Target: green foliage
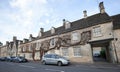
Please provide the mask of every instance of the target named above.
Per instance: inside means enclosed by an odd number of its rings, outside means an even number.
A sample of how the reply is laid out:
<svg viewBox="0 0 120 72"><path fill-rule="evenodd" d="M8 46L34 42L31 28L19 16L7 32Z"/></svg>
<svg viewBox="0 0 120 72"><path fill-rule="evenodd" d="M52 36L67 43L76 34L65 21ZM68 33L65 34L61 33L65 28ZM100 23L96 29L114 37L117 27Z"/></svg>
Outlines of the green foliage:
<svg viewBox="0 0 120 72"><path fill-rule="evenodd" d="M106 56L105 49L103 47L101 51L100 50L100 55L102 58L106 58Z"/></svg>

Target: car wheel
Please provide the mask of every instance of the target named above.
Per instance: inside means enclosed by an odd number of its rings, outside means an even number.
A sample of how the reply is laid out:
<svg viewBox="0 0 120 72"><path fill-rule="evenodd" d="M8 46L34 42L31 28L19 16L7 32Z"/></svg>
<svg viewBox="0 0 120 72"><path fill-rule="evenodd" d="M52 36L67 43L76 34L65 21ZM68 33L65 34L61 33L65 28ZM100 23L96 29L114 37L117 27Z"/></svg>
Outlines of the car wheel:
<svg viewBox="0 0 120 72"><path fill-rule="evenodd" d="M46 65L46 62L44 61L41 63L44 65Z"/></svg>
<svg viewBox="0 0 120 72"><path fill-rule="evenodd" d="M62 62L59 61L57 64L58 66L62 66Z"/></svg>

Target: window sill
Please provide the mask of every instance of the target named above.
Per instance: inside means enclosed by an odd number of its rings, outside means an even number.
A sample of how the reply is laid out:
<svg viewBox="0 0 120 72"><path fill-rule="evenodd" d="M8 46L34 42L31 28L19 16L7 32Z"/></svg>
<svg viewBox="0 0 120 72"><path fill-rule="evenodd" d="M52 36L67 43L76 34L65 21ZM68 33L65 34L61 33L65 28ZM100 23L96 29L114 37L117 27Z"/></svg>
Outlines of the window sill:
<svg viewBox="0 0 120 72"><path fill-rule="evenodd" d="M76 57L83 57L81 56L73 56Z"/></svg>

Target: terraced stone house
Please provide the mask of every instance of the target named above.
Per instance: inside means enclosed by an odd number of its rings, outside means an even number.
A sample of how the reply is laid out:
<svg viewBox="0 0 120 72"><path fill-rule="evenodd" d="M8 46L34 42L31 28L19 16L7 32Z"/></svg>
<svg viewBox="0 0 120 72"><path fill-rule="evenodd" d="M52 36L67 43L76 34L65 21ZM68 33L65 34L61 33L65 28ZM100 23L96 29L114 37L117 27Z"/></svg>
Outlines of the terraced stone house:
<svg viewBox="0 0 120 72"><path fill-rule="evenodd" d="M6 42L6 45L1 45L0 48L0 56L23 56L30 60L41 60L42 56L46 53L55 53L68 58L69 59L73 62L79 62L92 63L96 61L96 57L95 59L94 56L96 54L101 54L102 58L102 60L98 58L97 59L100 61L104 61L114 63L120 63L120 14L109 16L105 11L105 9L103 3L102 1L99 5L100 13L95 14L90 16L87 16L87 11L83 11L84 17L81 19L77 20L73 22L68 21L64 19L63 20L63 25L57 28L53 27L49 30L48 31L44 31L44 28L40 28L40 30L37 37L33 37L31 33L29 39L17 40L17 37L13 37L13 41L9 42Z"/></svg>

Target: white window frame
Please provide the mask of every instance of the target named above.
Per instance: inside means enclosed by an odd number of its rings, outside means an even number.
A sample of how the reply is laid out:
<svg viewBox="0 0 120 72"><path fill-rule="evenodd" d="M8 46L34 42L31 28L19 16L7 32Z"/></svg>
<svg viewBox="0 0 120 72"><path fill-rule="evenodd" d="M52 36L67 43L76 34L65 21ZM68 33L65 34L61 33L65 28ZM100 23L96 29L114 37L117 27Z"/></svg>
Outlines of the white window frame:
<svg viewBox="0 0 120 72"><path fill-rule="evenodd" d="M79 39L80 35L78 32L73 32L72 35L72 41L78 41L80 38Z"/></svg>
<svg viewBox="0 0 120 72"><path fill-rule="evenodd" d="M51 39L50 40L50 46L54 46L55 44L55 39L53 38Z"/></svg>
<svg viewBox="0 0 120 72"><path fill-rule="evenodd" d="M66 21L65 24L65 29L71 28L69 27L71 26L70 22Z"/></svg>
<svg viewBox="0 0 120 72"><path fill-rule="evenodd" d="M73 47L73 53L74 57L82 57L81 54L81 50L80 46L75 46L77 47Z"/></svg>
<svg viewBox="0 0 120 72"><path fill-rule="evenodd" d="M60 48L63 50L61 50L62 52L62 56L67 57L69 56L69 49L67 48Z"/></svg>
<svg viewBox="0 0 120 72"><path fill-rule="evenodd" d="M40 50L40 42L37 42L36 50Z"/></svg>
<svg viewBox="0 0 120 72"><path fill-rule="evenodd" d="M98 27L94 27L92 31L93 33L93 37L95 37L102 36L101 27L99 25Z"/></svg>
<svg viewBox="0 0 120 72"><path fill-rule="evenodd" d="M55 32L55 28L53 26L51 29L51 34L54 34Z"/></svg>

